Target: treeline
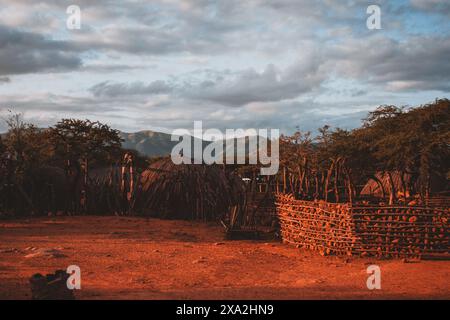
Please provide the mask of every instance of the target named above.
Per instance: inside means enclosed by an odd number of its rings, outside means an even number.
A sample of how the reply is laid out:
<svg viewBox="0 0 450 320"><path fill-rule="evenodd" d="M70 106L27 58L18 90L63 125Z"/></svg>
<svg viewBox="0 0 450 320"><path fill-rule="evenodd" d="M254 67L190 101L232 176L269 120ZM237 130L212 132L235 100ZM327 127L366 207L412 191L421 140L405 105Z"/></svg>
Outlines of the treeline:
<svg viewBox="0 0 450 320"><path fill-rule="evenodd" d="M365 199L361 193L368 181L373 181L381 190L387 203L408 202L418 198L423 200L429 197L432 192L442 191L448 188L450 145L450 100L442 99L429 104L410 109L388 105L381 106L367 116L361 127L353 130L332 129L328 125L321 128L317 137L312 137L309 132L297 132L291 136L282 136L280 142L280 171L276 178L276 184L279 191L293 193L299 198L308 199L320 199L337 202L352 202Z"/></svg>
<svg viewBox="0 0 450 320"><path fill-rule="evenodd" d="M53 165L64 168L72 162L82 160L87 162L94 167L110 165L119 162L124 151L131 152L137 156L137 152L133 150L124 150L121 146L122 140L119 135L119 131L97 121L73 119L63 119L55 125L45 129L38 128L33 124L24 122L20 114L11 114L6 120L8 131L0 139L0 151L16 161L16 174L26 172L44 165ZM144 160L140 157L139 161Z"/></svg>
<svg viewBox="0 0 450 320"><path fill-rule="evenodd" d="M6 120L8 131L0 139L0 214L17 215L32 213L37 214L60 211L67 213L78 213L87 211L87 193L97 195L90 204L95 204L100 196L99 192L107 191L109 199L105 199L110 207L114 207L120 210L120 190L121 168L130 157L124 158L124 154L131 155L134 168L144 168L148 165L146 158L139 155L137 151L122 149L119 131L99 122L93 122L89 120L63 119L53 126L46 129L41 129L32 124L23 121L21 115L11 113ZM94 180L90 174L91 169L99 172ZM116 174L116 181L112 181L112 173Z"/></svg>
<svg viewBox="0 0 450 320"><path fill-rule="evenodd" d="M279 192L290 193L301 199L318 199L333 202L358 202L371 200L368 194L363 192L368 183L374 183L381 192L382 201L392 204L426 199L433 193L448 189L450 145L450 100L442 99L413 109L393 106L381 106L368 114L361 127L353 130L331 129L328 125L321 128L318 135L313 137L311 133L299 131L290 136L280 136L280 169L277 175L269 178L272 186ZM7 120L8 132L0 137L0 215L5 213L13 215L61 211L74 213L87 212L86 198L92 206L89 212L110 214L118 210L124 210L124 198L127 206L132 206L131 188L136 188L139 171L147 168L151 160L141 156L135 150L123 150L119 132L104 124L87 120L63 119L50 128L42 129L23 121L20 115L12 114ZM258 169L253 166L237 166L227 166L227 171L236 170L256 182ZM89 174L98 168L96 176ZM125 170L129 174L124 178Z"/></svg>

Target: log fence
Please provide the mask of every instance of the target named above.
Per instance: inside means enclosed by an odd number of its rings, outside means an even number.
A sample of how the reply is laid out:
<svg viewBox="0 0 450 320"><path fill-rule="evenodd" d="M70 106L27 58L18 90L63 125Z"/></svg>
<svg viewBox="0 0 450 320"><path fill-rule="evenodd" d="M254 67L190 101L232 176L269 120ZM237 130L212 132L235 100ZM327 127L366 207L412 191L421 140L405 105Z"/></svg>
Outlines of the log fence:
<svg viewBox="0 0 450 320"><path fill-rule="evenodd" d="M419 257L432 254L449 255L449 225L448 220L449 208L390 206L383 207L365 206L353 206L349 204L297 200L290 194L277 194L275 202L276 206L276 213L279 221L281 237L284 242L300 247L319 251L323 255L344 255L371 256L393 258Z"/></svg>

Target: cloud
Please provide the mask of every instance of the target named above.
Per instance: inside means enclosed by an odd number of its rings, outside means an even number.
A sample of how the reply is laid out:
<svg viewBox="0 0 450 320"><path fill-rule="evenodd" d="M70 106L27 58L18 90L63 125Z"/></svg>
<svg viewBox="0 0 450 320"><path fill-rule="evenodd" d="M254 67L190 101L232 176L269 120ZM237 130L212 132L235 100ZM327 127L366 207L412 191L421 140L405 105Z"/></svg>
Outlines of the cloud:
<svg viewBox="0 0 450 320"><path fill-rule="evenodd" d="M3 84L5 84L11 82L10 78L8 77L0 77L0 85Z"/></svg>
<svg viewBox="0 0 450 320"><path fill-rule="evenodd" d="M172 92L172 87L164 81L158 80L145 85L143 82L134 82L129 84L121 83L114 83L107 81L92 86L89 90L93 95L98 97L102 96L113 97L123 96L138 95L147 95L166 94Z"/></svg>
<svg viewBox="0 0 450 320"><path fill-rule="evenodd" d="M33 4L26 0L12 1L0 0L8 17L8 25L14 27L25 27L29 30L43 32L50 34L63 33L79 51L94 50L136 55L153 55L157 56L170 54L177 55L187 53L205 55L220 55L228 52L276 49L286 41L297 41L305 37L312 37L322 28L330 24L336 27L365 21L355 11L364 12L364 1L347 1L343 4L337 5L329 1L291 0L271 1L263 0L241 1L236 0L220 1L204 1L194 0L176 1L168 0L154 1L150 4L144 1L112 1L108 0L92 1L81 0L76 3L81 7L82 21L82 29L76 32L65 32L65 10L71 2L48 0Z"/></svg>
<svg viewBox="0 0 450 320"><path fill-rule="evenodd" d="M347 39L331 48L330 63L337 66L335 71L341 76L380 85L392 90L435 90L450 91L450 64L446 61L450 55L450 37L417 37L401 41L374 36L367 39L363 42L356 39Z"/></svg>
<svg viewBox="0 0 450 320"><path fill-rule="evenodd" d="M446 15L450 15L450 3L446 0L410 0L412 6L416 8L417 9L433 12Z"/></svg>
<svg viewBox="0 0 450 320"><path fill-rule="evenodd" d="M60 117L69 116L105 120L119 128L133 130L157 126L169 128L189 126L193 120L204 120L209 126L224 127L278 127L290 130L298 124L311 129L326 123L358 126L360 113L380 104L420 104L450 92L450 32L445 15L449 13L448 1L438 0L376 1L382 8L382 30L371 31L366 28L367 0L323 1L301 0L233 0L221 1L199 0L156 0L152 1L78 0L82 16L82 30L65 29L66 9L73 1L47 0L32 2L28 0L0 0L0 107L10 106L25 112L40 125Z"/></svg>
<svg viewBox="0 0 450 320"><path fill-rule="evenodd" d="M10 75L37 72L57 72L77 69L82 65L82 61L77 52L73 50L70 44L64 41L59 41L47 39L44 36L30 32L21 31L0 25L0 75Z"/></svg>
<svg viewBox="0 0 450 320"><path fill-rule="evenodd" d="M99 83L91 87L89 91L95 96L115 97L122 96L169 94L173 93L174 97L211 102L227 106L238 107L254 102L264 102L279 101L296 98L303 93L309 92L320 85L325 77L318 72L319 66L305 60L281 72L273 65L268 65L261 73L251 69L230 73L226 71L222 72L210 72L206 79L199 81L189 79L170 84L163 80L159 80L146 84L142 82L120 83L107 81Z"/></svg>
<svg viewBox="0 0 450 320"><path fill-rule="evenodd" d="M450 91L450 64L445 62L450 53L450 38L422 37L412 38L406 41L400 41L377 36L372 36L363 41L357 38L347 38L330 46L317 47L313 45L304 47L301 57L293 64L282 70L271 64L259 72L252 68L239 71L194 71L196 75L204 74L199 80L190 74L186 79L182 78L170 83L159 80L146 84L142 82L120 83L107 81L95 85L89 89L96 96L112 96L170 94L175 98L209 102L226 106L237 107L256 102L276 102L293 99L310 94L320 89L325 82L334 78L348 79L365 84L375 86L376 90L400 91L423 90L433 90ZM352 98L367 94L367 90L359 88L358 90L346 90Z"/></svg>
<svg viewBox="0 0 450 320"><path fill-rule="evenodd" d="M111 73L127 71L138 70L145 68L154 69L157 67L153 65L144 66L146 65L140 65L118 64L100 64L96 63L96 64L83 65L80 69L76 70L78 71L96 73Z"/></svg>
<svg viewBox="0 0 450 320"><path fill-rule="evenodd" d="M203 100L210 101L229 106L241 106L253 102L270 102L296 98L302 94L309 92L320 85L326 77L318 72L318 66L313 61L309 60L293 66L284 71L280 71L273 65L269 65L261 72L250 69L238 73L230 79L223 77L216 80L207 80L195 85L188 85L183 88L183 95L188 98L196 100Z"/></svg>

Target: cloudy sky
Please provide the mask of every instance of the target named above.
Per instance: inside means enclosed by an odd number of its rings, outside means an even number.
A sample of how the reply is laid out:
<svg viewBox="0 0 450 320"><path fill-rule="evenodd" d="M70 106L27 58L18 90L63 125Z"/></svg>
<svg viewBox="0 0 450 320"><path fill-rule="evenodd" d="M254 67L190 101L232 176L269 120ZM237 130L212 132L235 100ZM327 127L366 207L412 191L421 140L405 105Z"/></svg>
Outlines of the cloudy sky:
<svg viewBox="0 0 450 320"><path fill-rule="evenodd" d="M147 129L167 131L177 128L193 128L193 120L203 120L204 127L227 128L278 128L290 134L298 126L303 130L313 130L326 124L348 128L357 127L368 111L381 104L409 105L413 106L450 96L450 1L446 0L321 0L210 0L151 0L147 1L81 0L62 1L0 0L0 116L4 117L9 109L22 113L26 119L40 126L49 126L64 117L86 118L106 122L116 128L129 132ZM367 7L373 3L381 7L381 30L370 30L366 27ZM66 28L67 6L75 4L81 8L81 30L71 30ZM4 130L6 125L1 121L0 130Z"/></svg>

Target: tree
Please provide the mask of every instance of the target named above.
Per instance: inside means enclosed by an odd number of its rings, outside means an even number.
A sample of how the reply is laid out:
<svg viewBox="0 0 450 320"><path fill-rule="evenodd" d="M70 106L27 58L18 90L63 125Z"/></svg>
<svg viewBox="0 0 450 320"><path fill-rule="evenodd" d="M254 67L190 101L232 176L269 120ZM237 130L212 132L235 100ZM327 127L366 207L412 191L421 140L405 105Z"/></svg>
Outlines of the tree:
<svg viewBox="0 0 450 320"><path fill-rule="evenodd" d="M119 131L112 129L108 126L97 121L93 122L89 120L63 119L54 126L50 128L50 139L55 149L56 156L60 159L74 161L74 160L85 159L94 164L106 165L111 163L120 158L120 149L122 140L119 135Z"/></svg>
<svg viewBox="0 0 450 320"><path fill-rule="evenodd" d="M1 149L4 149L5 154L2 160L2 176L5 180L3 184L4 188L2 190L4 210L13 210L16 214L22 213L26 210L31 210L33 213L35 209L30 196L26 191L26 186L36 169L48 162L52 155L52 150L45 133L40 130L33 125L22 121L22 115L10 112L10 116L5 120L8 126L8 130L3 140Z"/></svg>
<svg viewBox="0 0 450 320"><path fill-rule="evenodd" d="M108 126L97 121L93 122L89 120L67 119L63 119L49 130L50 141L54 147L56 160L65 162L65 169L69 187L69 191L71 199L69 204L71 212L80 212L84 213L87 211L88 177L89 166L105 166L120 162L121 144L122 140L119 135L119 131L112 129Z"/></svg>
<svg viewBox="0 0 450 320"><path fill-rule="evenodd" d="M450 100L442 99L430 104L407 110L391 106L383 106L370 113L365 122L363 129L373 142L373 154L376 161L377 170L385 172L389 177L391 193L390 198L391 203L396 200L396 192L392 177L393 172L399 174L403 187L403 192L405 199L407 193L411 193L412 184L405 185L405 175L411 176L413 181L417 181L418 191L424 199L429 196L431 189L431 178L435 177L445 181L449 167L448 163L450 134Z"/></svg>
<svg viewBox="0 0 450 320"><path fill-rule="evenodd" d="M0 156L4 153L6 148L4 144L3 143L3 139L1 135L0 136Z"/></svg>
<svg viewBox="0 0 450 320"><path fill-rule="evenodd" d="M20 113L12 113L6 121L8 126L8 131L5 135L3 148L8 152L10 156L16 160L16 174L20 177L29 172L49 162L53 155L53 149L48 138L48 132L39 129L32 124L24 122Z"/></svg>
<svg viewBox="0 0 450 320"><path fill-rule="evenodd" d="M281 155L280 160L280 166L282 174L281 179L284 191L289 191L293 193L303 194L305 197L308 193L311 185L310 176L310 163L313 152L312 147L312 141L310 132L305 132L297 131L291 136L282 135L280 138L280 151Z"/></svg>
<svg viewBox="0 0 450 320"><path fill-rule="evenodd" d="M430 104L411 109L393 106L381 106L370 113L363 123L362 127L351 130L332 129L328 126L320 127L318 135L314 140L298 131L291 136L282 136L280 140L280 170L278 177L284 192L291 192L303 198L319 198L329 201L352 201L358 198L362 186L372 179L378 183L391 204L399 200L406 202L409 196L419 193L423 198L427 198L432 190L432 181L441 181L442 185L448 184L450 147L450 100L442 99ZM379 179L380 174L387 179ZM402 194L404 199L396 199ZM383 184L388 182L388 188Z"/></svg>

